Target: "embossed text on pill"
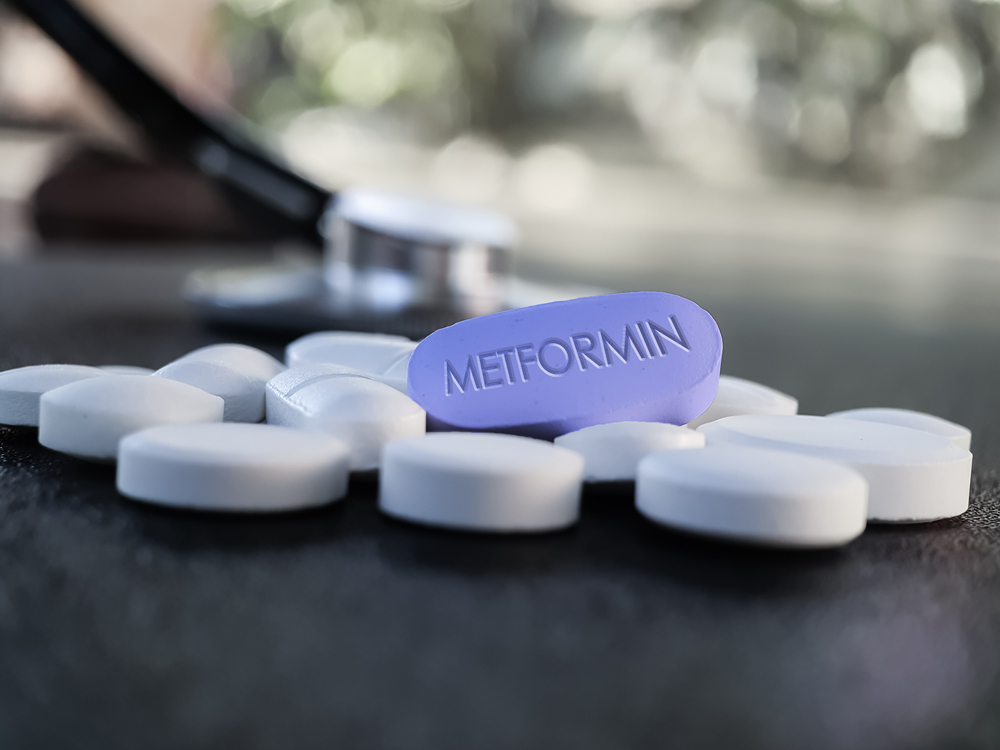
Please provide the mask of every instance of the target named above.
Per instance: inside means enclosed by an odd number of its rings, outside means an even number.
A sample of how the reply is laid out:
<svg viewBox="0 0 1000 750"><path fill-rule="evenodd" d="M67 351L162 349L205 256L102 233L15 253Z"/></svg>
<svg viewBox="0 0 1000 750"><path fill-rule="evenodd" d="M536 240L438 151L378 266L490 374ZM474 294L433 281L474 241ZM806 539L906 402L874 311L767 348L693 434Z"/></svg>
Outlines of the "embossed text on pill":
<svg viewBox="0 0 1000 750"><path fill-rule="evenodd" d="M651 319L623 324L620 336L616 338L600 327L596 333L584 332L572 333L564 338L549 337L536 344L529 342L468 355L464 361L444 359L444 388L446 396L491 389L530 381L534 369L550 377L560 377L574 370L585 372L591 367L600 369L658 357L666 357L671 345L684 352L691 352L691 346L677 317L671 314L662 325Z"/></svg>

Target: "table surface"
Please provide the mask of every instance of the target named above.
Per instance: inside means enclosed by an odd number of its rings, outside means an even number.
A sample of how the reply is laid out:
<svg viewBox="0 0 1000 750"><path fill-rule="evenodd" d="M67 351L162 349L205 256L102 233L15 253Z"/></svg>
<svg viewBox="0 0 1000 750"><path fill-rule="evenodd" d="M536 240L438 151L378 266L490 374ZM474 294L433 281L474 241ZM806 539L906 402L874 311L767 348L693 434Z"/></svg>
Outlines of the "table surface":
<svg viewBox="0 0 1000 750"><path fill-rule="evenodd" d="M975 326L841 309L734 304L721 299L711 308L725 336L724 372L758 380L799 397L804 414L878 405L923 409L971 427L975 457L972 505L963 518L917 526L873 526L856 542L833 552L785 552L730 546L666 531L641 519L623 489L585 492L581 522L569 531L535 537L496 538L435 531L396 523L377 514L373 480L354 482L347 500L319 510L260 519L177 512L130 503L115 492L113 468L85 463L41 449L32 435L0 429L0 747L7 748L539 748L899 748L1000 747L1000 409L1000 320L979 320ZM0 264L0 369L49 362L158 366L200 345L235 339L279 354L285 341L202 327L176 295L183 263L60 258Z"/></svg>

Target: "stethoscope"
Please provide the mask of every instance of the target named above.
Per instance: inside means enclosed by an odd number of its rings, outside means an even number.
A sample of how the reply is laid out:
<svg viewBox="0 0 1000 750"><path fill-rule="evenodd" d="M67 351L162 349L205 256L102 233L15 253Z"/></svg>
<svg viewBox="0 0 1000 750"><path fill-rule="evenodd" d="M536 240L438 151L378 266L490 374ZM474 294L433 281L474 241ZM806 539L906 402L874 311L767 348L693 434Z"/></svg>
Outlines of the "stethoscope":
<svg viewBox="0 0 1000 750"><path fill-rule="evenodd" d="M518 234L513 220L494 212L364 188L353 188L333 193L288 169L237 130L190 109L68 0L13 0L13 4L51 36L140 128L159 152L187 163L217 185L234 213L264 233L322 250L322 260L264 266L197 270L188 277L182 293L206 321L294 331L341 329L398 333L416 338L463 319L508 308L578 296L583 291L532 284L512 276L512 257Z"/></svg>
<svg viewBox="0 0 1000 750"><path fill-rule="evenodd" d="M183 292L202 318L210 322L292 331L336 329L394 333L418 339L437 329L476 315L605 292L595 287L545 284L529 281L512 273L513 253L518 237L515 224L503 214L370 189L352 189L339 192L329 207L322 224L325 245L322 263L296 261L248 267L200 269L189 275Z"/></svg>
<svg viewBox="0 0 1000 750"><path fill-rule="evenodd" d="M358 188L340 191L332 197L319 227L324 243L321 263L297 262L250 267L197 270L185 282L184 294L202 318L214 322L299 331L341 329L397 333L417 339L438 328L471 317L522 305L524 284L512 276L512 252L518 236L514 223L502 214L378 190ZM537 287L532 290L536 299L558 298L560 293Z"/></svg>

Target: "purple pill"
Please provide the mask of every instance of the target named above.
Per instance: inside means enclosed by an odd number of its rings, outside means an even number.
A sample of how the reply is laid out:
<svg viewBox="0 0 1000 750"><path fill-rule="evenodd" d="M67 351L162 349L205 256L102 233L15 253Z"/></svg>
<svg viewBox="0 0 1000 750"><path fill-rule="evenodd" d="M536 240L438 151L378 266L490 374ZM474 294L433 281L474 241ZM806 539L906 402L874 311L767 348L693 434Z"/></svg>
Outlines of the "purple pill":
<svg viewBox="0 0 1000 750"><path fill-rule="evenodd" d="M548 439L595 424L623 421L643 421L685 424L701 414L712 402L717 391L723 342L717 325L709 313L685 298L660 292L635 292L591 297L512 310L467 320L434 332L417 346L408 365L408 395L426 410L428 429L501 432Z"/></svg>

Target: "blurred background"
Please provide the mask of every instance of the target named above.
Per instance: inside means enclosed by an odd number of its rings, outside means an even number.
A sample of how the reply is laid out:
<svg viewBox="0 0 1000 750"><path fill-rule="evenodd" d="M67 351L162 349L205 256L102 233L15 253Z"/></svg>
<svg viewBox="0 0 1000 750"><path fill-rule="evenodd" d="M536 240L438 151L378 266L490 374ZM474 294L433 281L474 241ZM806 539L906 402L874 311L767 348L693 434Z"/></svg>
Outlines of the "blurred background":
<svg viewBox="0 0 1000 750"><path fill-rule="evenodd" d="M521 274L621 288L662 288L711 302L717 298L809 300L810 304L870 307L925 326L951 318L995 320L1000 284L1000 2L931 0L241 0L77 0L87 12L189 103L205 112L231 117L300 172L327 187L370 184L512 213L523 231L516 264ZM78 213L101 217L101 196L77 197L39 188L88 148L85 176L101 159L154 160L148 145L46 36L0 3L0 257L21 258L57 246L178 239L158 226L65 221ZM205 197L189 201L187 240L255 242L206 215Z"/></svg>

